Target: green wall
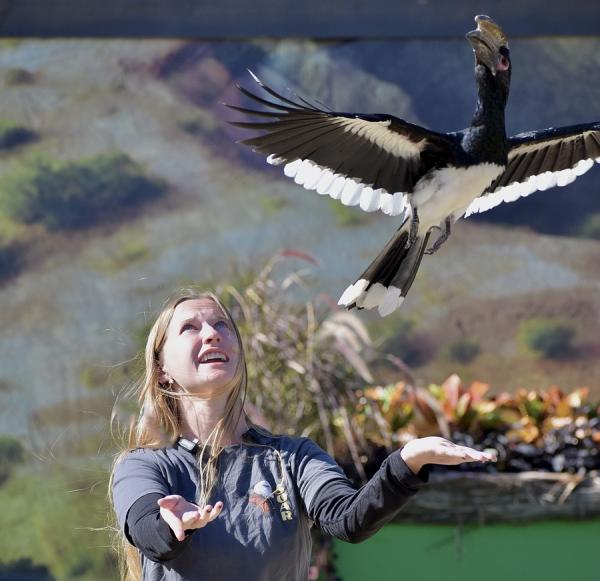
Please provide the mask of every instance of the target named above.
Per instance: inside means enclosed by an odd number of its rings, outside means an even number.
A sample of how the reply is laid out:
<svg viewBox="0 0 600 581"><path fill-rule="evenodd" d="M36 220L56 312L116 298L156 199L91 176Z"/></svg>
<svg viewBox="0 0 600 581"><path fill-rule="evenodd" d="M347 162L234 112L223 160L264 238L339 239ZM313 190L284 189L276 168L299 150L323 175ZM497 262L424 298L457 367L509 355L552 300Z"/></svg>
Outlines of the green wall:
<svg viewBox="0 0 600 581"><path fill-rule="evenodd" d="M386 526L369 540L356 545L335 541L337 572L343 581L389 581L393 580L428 581L556 581L583 579L593 581L600 580L600 520L585 521L549 521L518 525L468 525L464 526L397 524Z"/></svg>

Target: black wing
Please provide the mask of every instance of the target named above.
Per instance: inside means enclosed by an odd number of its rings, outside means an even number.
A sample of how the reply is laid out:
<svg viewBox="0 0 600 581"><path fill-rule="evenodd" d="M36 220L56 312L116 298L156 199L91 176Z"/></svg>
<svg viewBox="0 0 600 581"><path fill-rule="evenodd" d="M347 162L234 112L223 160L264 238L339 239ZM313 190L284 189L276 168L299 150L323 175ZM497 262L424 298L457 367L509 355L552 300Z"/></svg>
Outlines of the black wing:
<svg viewBox="0 0 600 581"><path fill-rule="evenodd" d="M267 131L262 136L240 141L267 156L267 161L274 165L285 164L284 174L307 189L339 199L346 205L359 205L365 211L381 210L387 214L398 215L407 211L414 185L435 164L443 165L455 157L456 143L451 137L433 132L390 115L367 115L328 111L311 104L299 97L300 102L295 102L280 95L252 75L257 83L268 93L281 102L274 102L255 95L243 87L236 86L245 95L268 109L254 110L228 105L231 108L247 114L270 119L262 122L231 122L234 126Z"/></svg>
<svg viewBox="0 0 600 581"><path fill-rule="evenodd" d="M511 202L539 190L543 191L555 186L565 186L590 169L595 161L600 164L600 123L593 123L518 134L509 140L510 147L507 168L490 186L486 191L471 204L465 213L465 217L471 214L483 212L505 202Z"/></svg>

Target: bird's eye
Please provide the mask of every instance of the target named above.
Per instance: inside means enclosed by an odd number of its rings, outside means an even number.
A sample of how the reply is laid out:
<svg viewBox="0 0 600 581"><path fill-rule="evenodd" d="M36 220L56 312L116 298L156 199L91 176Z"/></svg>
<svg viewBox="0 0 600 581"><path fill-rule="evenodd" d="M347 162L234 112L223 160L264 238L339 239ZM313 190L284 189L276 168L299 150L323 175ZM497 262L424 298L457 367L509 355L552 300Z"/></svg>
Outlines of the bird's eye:
<svg viewBox="0 0 600 581"><path fill-rule="evenodd" d="M509 69L510 65L509 61L504 55L500 55L498 63L497 70L501 71L505 71Z"/></svg>

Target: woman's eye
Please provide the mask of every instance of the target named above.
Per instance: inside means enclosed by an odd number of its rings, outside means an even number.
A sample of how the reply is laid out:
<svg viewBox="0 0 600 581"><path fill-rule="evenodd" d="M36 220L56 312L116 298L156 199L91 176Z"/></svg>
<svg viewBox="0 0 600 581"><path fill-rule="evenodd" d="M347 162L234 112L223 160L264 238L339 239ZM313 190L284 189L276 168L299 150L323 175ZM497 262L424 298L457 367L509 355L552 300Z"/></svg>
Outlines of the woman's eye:
<svg viewBox="0 0 600 581"><path fill-rule="evenodd" d="M181 332L183 332L187 330L189 328L194 328L194 326L193 325L188 323L189 324L185 324L181 329Z"/></svg>

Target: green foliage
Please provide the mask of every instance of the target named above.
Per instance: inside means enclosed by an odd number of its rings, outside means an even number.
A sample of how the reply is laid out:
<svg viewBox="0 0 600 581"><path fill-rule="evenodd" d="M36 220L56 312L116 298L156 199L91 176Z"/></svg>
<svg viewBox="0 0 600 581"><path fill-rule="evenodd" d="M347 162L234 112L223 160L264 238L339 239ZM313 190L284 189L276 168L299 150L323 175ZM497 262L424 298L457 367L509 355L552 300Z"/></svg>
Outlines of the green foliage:
<svg viewBox="0 0 600 581"><path fill-rule="evenodd" d="M140 326L135 328L131 334L132 337L136 346L136 352L144 352L148 336L154 321L150 320L146 320L144 324Z"/></svg>
<svg viewBox="0 0 600 581"><path fill-rule="evenodd" d="M4 579L8 580L12 579L17 580L19 579L37 581L53 581L54 578L46 566L36 564L29 558L24 558L8 563L0 563L0 579Z"/></svg>
<svg viewBox="0 0 600 581"><path fill-rule="evenodd" d="M108 515L106 467L94 467L78 465L58 465L55 458L50 464L25 467L12 477L0 491L0 502L4 508L0 520L0 525L3 531L2 561L14 567L19 561L33 560L37 566L45 566L53 578L92 580L117 578L110 546L110 533L105 528Z"/></svg>
<svg viewBox="0 0 600 581"><path fill-rule="evenodd" d="M478 356L480 352L480 348L477 342L470 339L463 338L449 344L446 349L447 356L451 361L462 364L468 364Z"/></svg>
<svg viewBox="0 0 600 581"><path fill-rule="evenodd" d="M124 153L109 153L74 162L57 162L42 158L31 160L0 181L0 210L12 219L27 224L40 223L50 230L83 228L108 219L114 219L118 211L147 201L165 192L164 184L145 177L140 167Z"/></svg>
<svg viewBox="0 0 600 581"><path fill-rule="evenodd" d="M35 82L35 75L31 72L25 69L18 67L14 67L7 70L4 75L4 79L5 83L9 86L28 84Z"/></svg>
<svg viewBox="0 0 600 581"><path fill-rule="evenodd" d="M382 321L378 321L372 330L374 336L380 329L386 338L381 348L382 352L391 354L398 357L408 365L417 367L426 364L433 356L435 352L435 347L428 335L418 330L417 326L414 320L399 313L386 318L388 320Z"/></svg>
<svg viewBox="0 0 600 581"><path fill-rule="evenodd" d="M22 249L20 244L13 240L5 240L5 237L0 232L0 280L4 280L14 275L18 272L22 262Z"/></svg>
<svg viewBox="0 0 600 581"><path fill-rule="evenodd" d="M150 258L150 252L148 248L142 241L136 240L128 240L124 245L119 248L119 252L113 257L113 268L117 269L121 269L131 264L143 262Z"/></svg>
<svg viewBox="0 0 600 581"><path fill-rule="evenodd" d="M29 142L35 139L36 133L30 129L22 126L14 122L5 120L0 120L0 150L6 150Z"/></svg>
<svg viewBox="0 0 600 581"><path fill-rule="evenodd" d="M80 371L80 381L87 389L94 389L104 387L107 383L107 372L102 368L91 365L89 366L84 366Z"/></svg>
<svg viewBox="0 0 600 581"><path fill-rule="evenodd" d="M0 484L8 479L15 465L22 463L24 458L24 450L20 441L12 436L0 436Z"/></svg>
<svg viewBox="0 0 600 581"><path fill-rule="evenodd" d="M142 371L140 368L142 361L134 359L116 366L106 367L101 367L94 363L88 365L84 365L80 368L79 377L81 382L87 389L94 390L102 388L115 387L121 386L129 383L139 375ZM141 335L135 337L136 345L139 346L139 351L143 351L145 345L138 343L146 340ZM144 327L144 330L149 331L149 327Z"/></svg>
<svg viewBox="0 0 600 581"><path fill-rule="evenodd" d="M22 39L18 38L12 38L6 37L8 38L0 38L0 49L10 49L15 48L19 46L24 42L28 42L29 40Z"/></svg>
<svg viewBox="0 0 600 581"><path fill-rule="evenodd" d="M109 274L117 272L134 264L141 264L148 260L152 257L150 250L147 245L144 236L137 231L129 229L119 235L116 247L111 251L106 251L101 258L90 261L90 266L104 273Z"/></svg>
<svg viewBox="0 0 600 581"><path fill-rule="evenodd" d="M27 260L26 250L27 246L27 227L22 224L18 224L0 212L0 281L3 281L18 273Z"/></svg>
<svg viewBox="0 0 600 581"><path fill-rule="evenodd" d="M276 214L281 210L289 205L288 201L284 198L280 197L265 196L260 199L260 204L263 211L267 216L272 216Z"/></svg>
<svg viewBox="0 0 600 581"><path fill-rule="evenodd" d="M570 355L573 350L572 341L575 335L575 328L568 322L559 320L543 318L534 318L526 321L521 324L519 329L518 336L519 342L529 350L545 358L554 359L564 357Z"/></svg>
<svg viewBox="0 0 600 581"><path fill-rule="evenodd" d="M595 239L600 241L600 212L596 212L587 216L581 225L578 230L579 235L586 237Z"/></svg>

